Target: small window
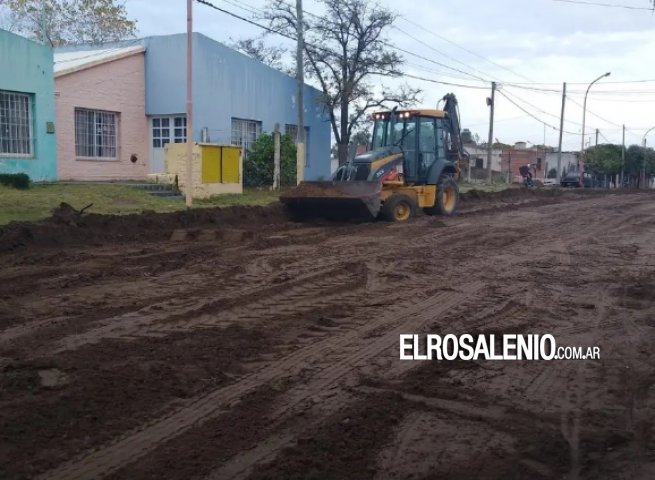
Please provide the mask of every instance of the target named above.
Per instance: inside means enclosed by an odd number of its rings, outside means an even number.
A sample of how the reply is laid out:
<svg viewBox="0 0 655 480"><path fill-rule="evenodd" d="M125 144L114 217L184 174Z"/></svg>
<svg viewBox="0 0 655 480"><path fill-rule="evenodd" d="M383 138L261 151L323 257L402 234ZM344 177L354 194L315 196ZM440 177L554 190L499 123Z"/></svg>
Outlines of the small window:
<svg viewBox="0 0 655 480"><path fill-rule="evenodd" d="M186 116L176 116L174 117L152 117L152 144L153 148L163 148L166 144L173 143L185 143L187 138L186 133Z"/></svg>
<svg viewBox="0 0 655 480"><path fill-rule="evenodd" d="M262 122L254 120L232 118L232 144L235 145L242 146L244 150L244 158L247 158L249 150L253 144L261 134Z"/></svg>
<svg viewBox="0 0 655 480"><path fill-rule="evenodd" d="M117 131L118 113L101 111L78 109L75 110L75 128L76 156L80 158L90 158L97 159L112 160L117 158Z"/></svg>
<svg viewBox="0 0 655 480"><path fill-rule="evenodd" d="M32 97L28 94L5 91L0 91L0 156L16 156L29 157L33 155Z"/></svg>

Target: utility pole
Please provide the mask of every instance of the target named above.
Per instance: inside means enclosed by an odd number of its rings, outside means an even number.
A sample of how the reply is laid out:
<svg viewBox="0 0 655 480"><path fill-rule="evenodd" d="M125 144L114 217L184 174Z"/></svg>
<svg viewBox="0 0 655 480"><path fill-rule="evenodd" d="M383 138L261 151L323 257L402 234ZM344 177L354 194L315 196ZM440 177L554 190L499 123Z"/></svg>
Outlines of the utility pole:
<svg viewBox="0 0 655 480"><path fill-rule="evenodd" d="M625 125L623 125L622 128L622 150L621 154L622 162L622 166L620 178L620 187L623 188L624 186L624 181L625 159Z"/></svg>
<svg viewBox="0 0 655 480"><path fill-rule="evenodd" d="M489 183L492 183L492 166L493 138L494 118L495 96L496 86L496 82L492 82L491 87L491 97L487 99L487 103L490 108L490 114L489 133L488 142L487 161L488 179Z"/></svg>
<svg viewBox="0 0 655 480"><path fill-rule="evenodd" d="M596 147L598 144L599 134L599 130L597 127L596 132L596 138L595 143Z"/></svg>
<svg viewBox="0 0 655 480"><path fill-rule="evenodd" d="M303 58L304 44L304 29L302 0L296 0L297 26L297 38L296 69L297 85L298 89L297 96L298 120L297 133L297 182L298 184L304 180L304 169L306 164L304 115L304 62Z"/></svg>
<svg viewBox="0 0 655 480"><path fill-rule="evenodd" d="M193 49L193 39L192 35L193 25L193 0L187 0L187 75L186 122L186 190L185 194L186 206L191 208L193 201L193 190L194 186L193 181L193 131L192 126L193 104L193 91L192 87L193 71L192 53Z"/></svg>
<svg viewBox="0 0 655 480"><path fill-rule="evenodd" d="M281 147L280 142L280 126L276 123L273 135L274 139L274 164L273 187L274 192L280 189L280 151Z"/></svg>
<svg viewBox="0 0 655 480"><path fill-rule="evenodd" d="M646 138L646 134L643 139L643 149L642 153L643 157L642 164L642 172L640 178L640 188L646 188L646 174L645 170L646 162L646 147L647 143Z"/></svg>
<svg viewBox="0 0 655 480"><path fill-rule="evenodd" d="M563 84L562 105L561 109L560 128L558 145L557 168L557 183L559 186L561 179L561 171L562 149L563 135L564 119L565 111L566 95L567 85L565 81Z"/></svg>
<svg viewBox="0 0 655 480"><path fill-rule="evenodd" d="M46 0L41 0L40 7L40 16L41 40L44 45L49 43L48 38L46 27Z"/></svg>

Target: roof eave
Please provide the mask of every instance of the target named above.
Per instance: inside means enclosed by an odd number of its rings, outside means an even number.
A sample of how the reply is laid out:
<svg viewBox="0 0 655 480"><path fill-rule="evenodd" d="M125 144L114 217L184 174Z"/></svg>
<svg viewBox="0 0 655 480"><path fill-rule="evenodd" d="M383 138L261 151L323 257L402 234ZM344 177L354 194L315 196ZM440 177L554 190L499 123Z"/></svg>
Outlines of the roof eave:
<svg viewBox="0 0 655 480"><path fill-rule="evenodd" d="M145 47L143 46L131 50L118 53L115 55L86 63L58 71L57 70L54 74L55 79L67 75L108 63L129 57L138 54L145 53Z"/></svg>

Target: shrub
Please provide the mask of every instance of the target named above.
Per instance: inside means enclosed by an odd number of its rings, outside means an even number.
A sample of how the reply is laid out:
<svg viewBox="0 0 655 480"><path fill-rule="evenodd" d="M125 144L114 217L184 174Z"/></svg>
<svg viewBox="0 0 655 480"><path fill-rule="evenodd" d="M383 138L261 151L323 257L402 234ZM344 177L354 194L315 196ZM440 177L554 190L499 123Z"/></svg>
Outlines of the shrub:
<svg viewBox="0 0 655 480"><path fill-rule="evenodd" d="M274 163L274 144L273 135L267 133L260 136L253 144L244 162L244 185L247 187L255 187L272 186L273 181ZM280 149L280 181L282 186L296 185L296 147L292 138L288 135L281 135Z"/></svg>
<svg viewBox="0 0 655 480"><path fill-rule="evenodd" d="M0 184L18 189L28 189L30 185L30 179L28 175L24 173L18 173L16 174L0 174Z"/></svg>

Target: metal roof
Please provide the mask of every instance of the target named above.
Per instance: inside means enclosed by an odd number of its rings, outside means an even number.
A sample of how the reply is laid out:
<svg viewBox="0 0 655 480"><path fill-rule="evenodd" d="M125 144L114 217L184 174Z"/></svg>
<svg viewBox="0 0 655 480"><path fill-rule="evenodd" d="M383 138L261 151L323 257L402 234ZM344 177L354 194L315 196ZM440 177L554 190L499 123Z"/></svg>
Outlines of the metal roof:
<svg viewBox="0 0 655 480"><path fill-rule="evenodd" d="M56 77L68 74L132 55L145 51L144 45L136 45L127 47L104 48L84 50L65 51L59 52L55 51L54 56L54 72Z"/></svg>

